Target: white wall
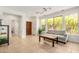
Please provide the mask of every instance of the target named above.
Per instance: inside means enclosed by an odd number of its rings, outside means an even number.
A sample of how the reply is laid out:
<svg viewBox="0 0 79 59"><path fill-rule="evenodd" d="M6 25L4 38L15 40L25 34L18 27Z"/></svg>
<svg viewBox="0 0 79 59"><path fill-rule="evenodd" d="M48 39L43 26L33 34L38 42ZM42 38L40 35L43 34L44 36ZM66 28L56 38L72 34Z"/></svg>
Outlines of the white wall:
<svg viewBox="0 0 79 59"><path fill-rule="evenodd" d="M39 28L40 24L39 22L40 22L40 18L45 18L48 19L48 18L51 18L56 16L60 16L61 14L62 16L69 15L69 14L72 14L77 12L79 17L79 7L75 7L67 10L69 10L59 11L60 12L52 13L46 16L43 16L39 18L39 16L35 16L35 18L32 19L32 18L31 19L26 16L26 13L23 13L18 11L15 11L15 10L5 9L5 8L2 8L0 7L0 16L1 16L0 18L2 17L2 18L5 18L5 17L3 17L3 13L9 13L10 14L18 15L21 16L21 20L19 21L20 23L19 23L20 26L19 28L20 29L19 32L20 32L20 35L22 38L25 38L26 37L26 21L31 21L32 20L33 21L33 28L32 29L33 30L33 33L37 34L38 31L38 28ZM70 34L69 37L71 37L69 38L70 40L74 41L75 40L75 41L78 41L79 39L78 38L79 38L79 36L77 36L77 37L76 36L73 36L76 37L76 39L75 38L72 38L72 36ZM8 24L11 22L6 20L6 23L9 22ZM63 26L64 28L63 29L65 29L65 27ZM72 38L71 40L70 38ZM78 40L76 40L77 38ZM36 30L34 31L34 30Z"/></svg>
<svg viewBox="0 0 79 59"><path fill-rule="evenodd" d="M39 16L36 16L36 25L37 23L36 28L36 33L38 36L39 24L39 19L40 21Z"/></svg>
<svg viewBox="0 0 79 59"><path fill-rule="evenodd" d="M75 42L79 43L79 35L77 34L78 35L74 34L70 34L68 35L69 37L68 36L69 41L74 42Z"/></svg>
<svg viewBox="0 0 79 59"><path fill-rule="evenodd" d="M3 13L4 18L2 24L3 25L9 25L10 32L10 36L13 36L11 35L12 27L14 27L14 29L15 33L13 33L17 36L19 36L20 32L19 34L19 20L21 20L19 16L9 14L5 13L4 15Z"/></svg>
<svg viewBox="0 0 79 59"><path fill-rule="evenodd" d="M36 24L37 26L36 22L36 18L37 17L33 16L29 18L31 20L32 24L32 34L35 35L36 35Z"/></svg>
<svg viewBox="0 0 79 59"><path fill-rule="evenodd" d="M29 18L31 20L32 24L32 34L34 35L38 35L39 23L39 16L33 16Z"/></svg>
<svg viewBox="0 0 79 59"><path fill-rule="evenodd" d="M19 30L20 28L19 33L20 31L20 37L25 38L26 36L26 21L28 21L29 20L27 16L26 17L26 13L19 12L14 10L7 9L2 7L0 7L0 18L4 20L4 18L5 18L3 14L5 13L17 15L21 16L21 18L19 22L20 22L19 25L20 25ZM5 20L4 23L10 25L11 22L10 21L8 17L7 19L9 20Z"/></svg>
<svg viewBox="0 0 79 59"><path fill-rule="evenodd" d="M26 37L26 21L30 21L30 19L26 17L26 16L25 14L22 18L21 23L21 33L22 31L21 35L23 39L24 38Z"/></svg>

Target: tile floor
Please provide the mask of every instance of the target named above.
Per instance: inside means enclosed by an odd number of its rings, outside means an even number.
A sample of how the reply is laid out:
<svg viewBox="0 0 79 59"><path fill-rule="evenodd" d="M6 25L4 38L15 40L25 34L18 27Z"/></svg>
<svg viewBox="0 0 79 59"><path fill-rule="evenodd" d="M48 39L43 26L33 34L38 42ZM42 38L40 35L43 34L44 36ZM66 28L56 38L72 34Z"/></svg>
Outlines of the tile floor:
<svg viewBox="0 0 79 59"><path fill-rule="evenodd" d="M24 39L18 38L19 37L14 37L10 38L10 44L8 47L7 44L1 45L0 48L0 53L78 53L79 51L79 44L77 43L68 42L67 44L63 44L61 43L55 44L55 47L53 47L51 46L51 42L43 41L42 40L40 44L39 41L38 36L28 36Z"/></svg>

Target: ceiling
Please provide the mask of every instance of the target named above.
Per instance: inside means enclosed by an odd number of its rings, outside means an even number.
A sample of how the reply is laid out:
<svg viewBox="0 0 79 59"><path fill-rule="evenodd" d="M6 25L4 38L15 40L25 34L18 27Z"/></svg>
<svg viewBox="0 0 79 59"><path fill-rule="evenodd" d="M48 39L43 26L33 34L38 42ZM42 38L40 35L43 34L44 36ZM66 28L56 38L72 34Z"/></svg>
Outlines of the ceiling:
<svg viewBox="0 0 79 59"><path fill-rule="evenodd" d="M68 9L74 7L74 6L4 6L4 8L7 8L12 10L15 10L23 13L26 13L26 15L28 15L28 16L33 16L39 14L42 15L46 13L44 11L45 11L45 9L49 9L46 11L47 14L53 13L58 11L61 11L61 10ZM44 8L45 8L45 9Z"/></svg>

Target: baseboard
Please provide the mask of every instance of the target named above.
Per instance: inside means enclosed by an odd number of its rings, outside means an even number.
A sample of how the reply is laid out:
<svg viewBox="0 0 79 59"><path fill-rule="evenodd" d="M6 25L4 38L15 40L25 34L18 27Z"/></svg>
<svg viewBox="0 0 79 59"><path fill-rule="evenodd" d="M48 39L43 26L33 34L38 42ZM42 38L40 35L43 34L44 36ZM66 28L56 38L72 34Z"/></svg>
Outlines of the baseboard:
<svg viewBox="0 0 79 59"><path fill-rule="evenodd" d="M79 42L78 41L74 41L68 40L68 42L77 43L79 44Z"/></svg>

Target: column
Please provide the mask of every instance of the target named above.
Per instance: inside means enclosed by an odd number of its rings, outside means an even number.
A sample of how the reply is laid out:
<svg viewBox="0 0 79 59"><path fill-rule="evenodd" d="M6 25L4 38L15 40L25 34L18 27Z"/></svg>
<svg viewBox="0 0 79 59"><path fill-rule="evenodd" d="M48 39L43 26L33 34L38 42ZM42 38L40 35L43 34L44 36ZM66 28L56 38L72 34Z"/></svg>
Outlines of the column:
<svg viewBox="0 0 79 59"><path fill-rule="evenodd" d="M36 15L36 35L38 35L39 25L39 20L40 20L38 15L37 17Z"/></svg>
<svg viewBox="0 0 79 59"><path fill-rule="evenodd" d="M46 19L46 27L45 31L47 32L48 31L48 27L47 22L48 19L46 17L45 21Z"/></svg>
<svg viewBox="0 0 79 59"><path fill-rule="evenodd" d="M66 30L66 26L65 19L65 15L63 15L62 18L62 30Z"/></svg>
<svg viewBox="0 0 79 59"><path fill-rule="evenodd" d="M78 12L78 33L79 31L79 10Z"/></svg>
<svg viewBox="0 0 79 59"><path fill-rule="evenodd" d="M26 37L26 16L24 16L26 15L22 16L20 28L21 30L21 37L24 38Z"/></svg>

